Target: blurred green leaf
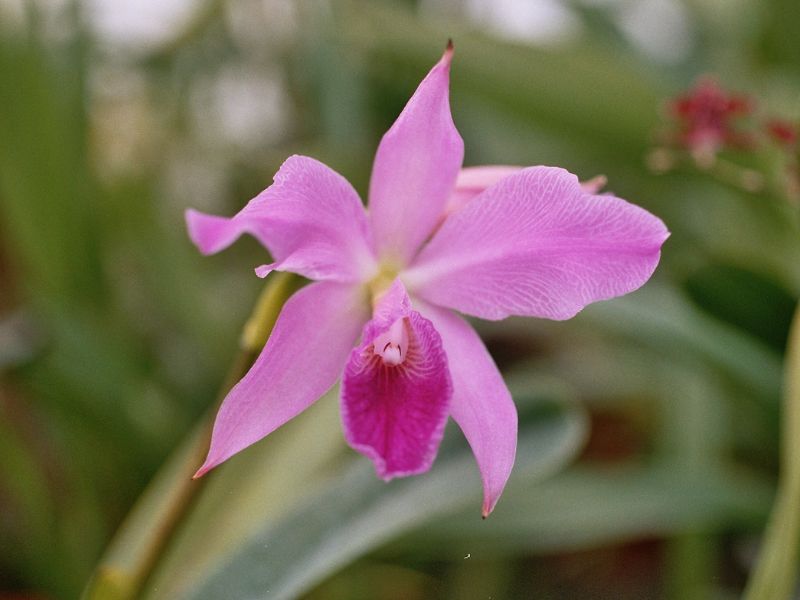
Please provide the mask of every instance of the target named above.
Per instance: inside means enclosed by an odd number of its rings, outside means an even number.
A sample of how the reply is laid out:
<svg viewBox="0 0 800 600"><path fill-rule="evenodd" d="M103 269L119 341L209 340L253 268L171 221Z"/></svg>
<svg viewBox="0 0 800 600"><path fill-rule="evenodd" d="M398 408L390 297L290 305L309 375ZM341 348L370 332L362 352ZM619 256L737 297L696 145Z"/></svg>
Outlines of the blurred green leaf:
<svg viewBox="0 0 800 600"><path fill-rule="evenodd" d="M586 27L577 37L547 46L504 38L454 2L337 0L327 3L201 2L170 42L147 55L141 48L91 44L89 5L71 1L0 4L0 310L23 313L36 335L0 329L0 351L23 422L34 423L42 448L13 428L16 418L0 423L0 483L5 547L21 549L4 558L0 586L36 591L53 598L73 598L98 550L158 463L212 399L256 283L249 270L263 250L247 240L220 257L201 259L185 238L180 212L198 190L207 210L230 214L265 185L284 157L297 151L324 159L365 192L376 143L452 36L456 46L451 96L454 118L467 143L467 163L561 164L584 177L606 173L611 190L661 215L673 232L654 282L632 297L592 306L571 323L510 322L481 326L499 363L514 366L507 377L519 402L523 432L519 463L496 514L485 523L474 522L480 487L474 463L454 427L430 475L385 486L342 443L335 402L331 396L197 485L187 479L202 443L163 469L106 555L97 598L134 594L154 562L159 561L145 587L150 598L171 598L203 593L250 567L284 591L307 587L367 551L402 560L386 580L417 569L414 559L428 550L444 580L459 568L465 591L481 576L506 578L501 590L513 590L517 565L500 557L620 542L646 533L675 536L679 567L663 570L667 590L699 564L707 575L715 565L682 560L701 546L703 557L728 557L731 538L761 520L774 471L785 300L800 291L800 245L790 208L771 196L747 194L686 169L656 178L644 163L663 100L701 72L716 71L740 91L757 93L764 111L794 117L800 81L792 66L792 1L770 0L762 4L694 0L674 6L687 14L693 47L681 63L666 65L646 57L629 39L638 3L593 6L568 1ZM615 469L587 464L540 484L543 466L525 454L541 447L525 435L548 429L538 400L525 397L530 388L540 396L579 399L601 418L612 415L630 437L636 465ZM225 136L225 120L253 99L227 95L222 73L265 73L276 98L256 98L260 110L274 102L283 122L278 135L248 148ZM498 559L484 570L453 556L453 542L497 551ZM552 469L574 451L565 440L562 451L544 450ZM760 469L753 477L729 466L735 460ZM785 177L784 161L771 163L776 178Z"/></svg>
<svg viewBox="0 0 800 600"><path fill-rule="evenodd" d="M463 510L426 527L424 545L418 536L406 542L432 556L440 556L456 543L460 548L474 547L514 554L522 552L551 553L590 548L649 536L670 536L679 533L717 530L721 528L759 523L768 510L772 490L768 483L746 474L717 469L700 473L683 470L676 465L662 464L649 467L576 467L508 498L506 510L496 515L496 524L491 528L482 528L466 519Z"/></svg>
<svg viewBox="0 0 800 600"><path fill-rule="evenodd" d="M759 49L765 61L794 66L800 61L800 46L793 42L796 32L800 26L800 14L796 3L792 0L770 0L761 4L761 16L763 24L760 30Z"/></svg>
<svg viewBox="0 0 800 600"><path fill-rule="evenodd" d="M11 422L0 416L0 455L3 459L0 463L0 490L9 500L8 513L13 516L13 525L2 524L0 533L7 535L5 529L18 528L25 531L25 537L14 556L3 556L2 560L13 560L21 570L47 570L47 566L56 560L56 553L51 541L55 526L56 509L55 502L36 456L20 436ZM16 536L22 532L11 531L9 535ZM54 573L55 584L60 573ZM52 552L41 552L48 547Z"/></svg>
<svg viewBox="0 0 800 600"><path fill-rule="evenodd" d="M98 237L91 205L96 191L89 171L83 81L83 49L77 39L63 47L60 55L61 67L56 66L52 52L48 52L42 39L17 35L0 28L0 106L0 140L0 220L23 268L35 302L40 306L83 301L98 301L104 297L104 276L97 251ZM64 22L66 28L74 27L75 23Z"/></svg>
<svg viewBox="0 0 800 600"><path fill-rule="evenodd" d="M595 326L621 335L666 354L686 357L688 352L701 357L747 390L766 405L776 407L780 388L781 356L757 340L698 311L680 295L652 281L648 287L631 296L597 304L584 312L579 318L592 322Z"/></svg>
<svg viewBox="0 0 800 600"><path fill-rule="evenodd" d="M691 299L708 313L747 332L770 346L777 352L782 353L785 348L790 324L796 301L788 291L776 282L758 273L733 265L717 264L704 267L693 273L686 281L686 288Z"/></svg>
<svg viewBox="0 0 800 600"><path fill-rule="evenodd" d="M348 25L338 30L343 39L356 51L369 53L374 76L388 89L403 87L402 96L406 98L437 55L442 52L449 36L454 38L457 58L453 66L451 94L457 116L460 99L465 95L481 99L487 108L500 111L508 117L535 123L539 127L569 140L583 149L590 147L609 156L628 159L641 156L649 143L648 132L655 122L660 80L648 75L643 65L615 54L610 58L608 48L590 45L564 46L555 51L531 45L515 44L485 37L462 24L443 30L432 20L427 20L395 4L380 1L371 3L340 1L335 4L335 18ZM625 95L625 104L619 102L621 89Z"/></svg>
<svg viewBox="0 0 800 600"><path fill-rule="evenodd" d="M332 398L324 398L311 410L269 438L241 460L228 466L207 488L195 513L191 516L164 565L150 583L146 597L247 598L268 592L274 598L291 598L354 559L407 530L423 525L456 509L471 507L474 521L480 521L481 486L473 458L463 442L444 450L429 474L385 484L376 478L368 462L351 457L319 472L319 453L341 444ZM580 410L541 399L531 404L526 425L521 428L515 480L533 482L554 473L572 457L583 439L585 424ZM307 439L329 439L325 445L308 446ZM491 529L494 515L484 525Z"/></svg>
<svg viewBox="0 0 800 600"><path fill-rule="evenodd" d="M191 477L202 462L208 447L212 422L209 415L196 428L162 468L128 516L95 571L82 596L87 600L104 600L108 598L126 600L138 597L143 585L191 504L210 477L195 481ZM279 273L269 279L258 300L251 316L244 327L240 341L241 351L231 367L227 378L222 387L222 396L247 372L257 352L264 346L286 300L302 283L302 279L290 273Z"/></svg>

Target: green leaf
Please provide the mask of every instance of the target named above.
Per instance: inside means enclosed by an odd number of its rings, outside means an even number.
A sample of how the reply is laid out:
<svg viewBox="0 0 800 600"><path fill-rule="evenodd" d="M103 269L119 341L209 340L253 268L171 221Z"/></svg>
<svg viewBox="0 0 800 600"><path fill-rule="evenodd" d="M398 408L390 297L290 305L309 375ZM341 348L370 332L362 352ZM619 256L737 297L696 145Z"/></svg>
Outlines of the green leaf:
<svg viewBox="0 0 800 600"><path fill-rule="evenodd" d="M215 479L212 475L195 482L191 476L202 462L208 447L211 432L212 412L201 422L162 468L135 506L115 537L84 591L84 599L104 600L108 598L122 600L138 597L143 582L149 577L165 546L205 483ZM282 273L269 279L244 329L241 341L241 352L232 365L227 379L222 388L224 394L246 373L257 353L265 343L286 300L301 282L300 278L288 273ZM286 433L275 436L279 439Z"/></svg>
<svg viewBox="0 0 800 600"><path fill-rule="evenodd" d="M788 332L796 301L788 291L777 282L756 271L729 264L716 264L703 267L693 273L687 280L685 285L690 297L699 307L718 318L747 332L768 345L778 352L783 352L786 345Z"/></svg>
<svg viewBox="0 0 800 600"><path fill-rule="evenodd" d="M40 307L76 302L96 302L105 296L105 279L100 259L92 204L98 199L88 162L85 110L86 100L81 77L83 52L78 39L59 45L58 61L41 40L7 35L3 27L0 31L0 100L4 109L0 112L0 192L0 218L9 247L25 270L27 288ZM63 24L67 32L74 24L74 15Z"/></svg>
<svg viewBox="0 0 800 600"><path fill-rule="evenodd" d="M434 468L426 475L385 483L379 480L366 460L351 453L333 463L321 457L342 448L336 404L329 396L252 450L234 460L212 481L148 587L146 598L249 598L269 592L271 598L292 598L360 556L402 534L459 509L467 511L465 518L480 523L481 485L474 459L459 433L452 428ZM538 397L528 403L520 434L517 462L506 496L516 488L542 479L560 469L580 448L585 432L585 418L579 408ZM483 526L493 528L494 515ZM504 497L495 513L503 512Z"/></svg>
<svg viewBox="0 0 800 600"><path fill-rule="evenodd" d="M507 498L507 510L497 514L492 528L484 528L464 519L464 513L458 513L428 527L424 534L428 543L421 545L419 535L407 541L417 550L426 550L427 556L437 556L453 544L478 545L485 550L509 553L530 552L551 553L590 548L646 536L669 536L681 532L711 530L736 524L758 522L767 512L771 495L769 483L739 472L726 471L718 467L701 472L667 463L646 467L577 467Z"/></svg>
<svg viewBox="0 0 800 600"><path fill-rule="evenodd" d="M603 329L618 334L669 355L686 357L690 355L701 358L718 369L735 382L772 406L777 404L781 374L780 356L759 340L712 318L697 310L680 295L667 288L653 282L634 295L595 305L578 317L577 323L584 319Z"/></svg>

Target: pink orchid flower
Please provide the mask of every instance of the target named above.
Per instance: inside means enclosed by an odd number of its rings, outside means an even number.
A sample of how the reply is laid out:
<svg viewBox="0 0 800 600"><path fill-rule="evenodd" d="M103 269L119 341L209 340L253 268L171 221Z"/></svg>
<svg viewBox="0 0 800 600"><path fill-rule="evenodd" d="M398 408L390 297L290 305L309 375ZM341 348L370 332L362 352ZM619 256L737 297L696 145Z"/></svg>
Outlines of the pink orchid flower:
<svg viewBox="0 0 800 600"><path fill-rule="evenodd" d="M380 144L373 164L367 212L354 189L343 177L315 159L292 155L279 169L272 184L230 219L190 211L186 214L190 236L203 254L216 253L246 232L258 238L276 261L256 269L261 278L273 270L294 272L315 281L294 294L284 306L266 345L248 373L227 395L216 418L208 457L196 476L201 475L278 428L316 401L341 378L341 410L344 434L350 446L372 459L378 475L386 480L426 472L434 461L449 415L458 423L476 457L484 489L483 516L490 514L501 494L514 463L517 439L517 412L504 380L476 332L457 312L489 320L521 315L560 320L572 317L589 303L626 294L646 283L659 261L661 245L669 235L662 221L640 208L611 195L597 195L594 182L585 190L574 175L558 167L481 167L462 170L463 142L453 123L449 105L449 75L453 46L449 45L442 58L427 75Z"/></svg>

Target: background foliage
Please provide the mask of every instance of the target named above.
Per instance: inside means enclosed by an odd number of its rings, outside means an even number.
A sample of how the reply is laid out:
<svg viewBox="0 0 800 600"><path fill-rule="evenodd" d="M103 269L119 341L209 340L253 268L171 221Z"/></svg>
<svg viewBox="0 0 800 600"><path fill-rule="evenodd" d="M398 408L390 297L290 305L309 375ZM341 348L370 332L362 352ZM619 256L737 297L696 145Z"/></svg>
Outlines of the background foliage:
<svg viewBox="0 0 800 600"><path fill-rule="evenodd" d="M788 326L800 286L796 214L770 187L755 195L687 167L656 175L646 164L668 97L689 86L697 75L712 71L725 86L756 95L762 111L798 120L798 13L790 0L720 2L716 0L568 1L547 3L555 16L529 18L523 3L250 0L190 2L156 34L118 28L100 2L4 2L0 8L0 590L37 598L77 598L100 562L86 597L205 598L726 598L740 594L773 498L777 473L781 371ZM342 441L334 394L263 442L236 457L201 484L187 482L203 448L202 429L238 350L237 338L262 285L250 269L265 258L251 239L214 258L201 258L188 243L181 217L186 206L230 215L266 185L283 159L293 153L311 154L345 175L364 194L376 143L450 37L456 44L451 93L454 118L467 144L466 164L555 164L587 177L607 174L611 190L661 216L673 232L654 280L634 295L588 308L569 323L517 320L479 326L517 399L521 414L520 454L507 492L489 521L479 520L480 481L465 442L451 423L440 458L428 475L385 485ZM502 4L519 12L502 20Z"/></svg>

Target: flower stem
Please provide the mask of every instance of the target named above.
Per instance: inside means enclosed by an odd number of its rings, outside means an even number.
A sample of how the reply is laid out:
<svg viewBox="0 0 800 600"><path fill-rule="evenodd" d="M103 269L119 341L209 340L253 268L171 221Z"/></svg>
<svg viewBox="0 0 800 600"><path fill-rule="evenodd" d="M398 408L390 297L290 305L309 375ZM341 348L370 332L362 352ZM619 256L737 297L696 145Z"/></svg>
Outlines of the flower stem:
<svg viewBox="0 0 800 600"><path fill-rule="evenodd" d="M191 480L192 475L205 456L217 407L214 406L160 470L139 499L120 528L103 556L83 594L83 600L129 600L137 597L145 582L157 565L173 533L189 511L209 475L197 480ZM220 403L231 387L248 371L254 358L266 341L286 300L298 287L300 279L291 274L277 273L270 277L243 331L240 350L227 375L219 396Z"/></svg>
<svg viewBox="0 0 800 600"><path fill-rule="evenodd" d="M793 317L786 355L783 403L781 457L781 475L774 505L762 544L760 557L748 583L744 596L745 600L787 600L795 589L800 552L800 302Z"/></svg>

